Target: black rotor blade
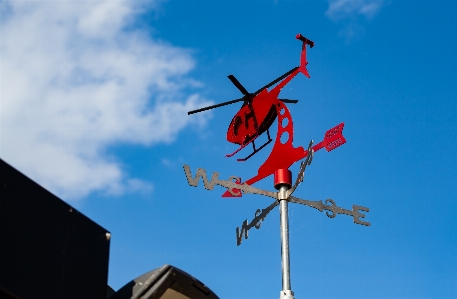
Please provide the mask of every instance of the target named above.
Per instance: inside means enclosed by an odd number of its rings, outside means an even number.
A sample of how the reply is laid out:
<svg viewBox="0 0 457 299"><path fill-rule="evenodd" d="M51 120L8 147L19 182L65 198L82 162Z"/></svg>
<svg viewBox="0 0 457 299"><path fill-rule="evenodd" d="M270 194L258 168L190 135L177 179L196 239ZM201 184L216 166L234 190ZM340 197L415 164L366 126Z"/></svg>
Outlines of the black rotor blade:
<svg viewBox="0 0 457 299"><path fill-rule="evenodd" d="M290 103L295 104L299 101L297 100L283 99L278 99L281 101L285 103Z"/></svg>
<svg viewBox="0 0 457 299"><path fill-rule="evenodd" d="M242 98L225 102L210 106L202 108L195 110L189 111L188 114L189 115L200 112L216 108L227 105L242 101L244 101L244 97Z"/></svg>
<svg viewBox="0 0 457 299"><path fill-rule="evenodd" d="M270 87L271 86L277 83L292 73L300 67L295 67L289 71L271 82L255 92L254 95L256 95L262 91L263 90Z"/></svg>
<svg viewBox="0 0 457 299"><path fill-rule="evenodd" d="M243 95L247 96L250 95L249 93L241 84L235 77L236 76L230 75L228 77L235 86L241 91Z"/></svg>

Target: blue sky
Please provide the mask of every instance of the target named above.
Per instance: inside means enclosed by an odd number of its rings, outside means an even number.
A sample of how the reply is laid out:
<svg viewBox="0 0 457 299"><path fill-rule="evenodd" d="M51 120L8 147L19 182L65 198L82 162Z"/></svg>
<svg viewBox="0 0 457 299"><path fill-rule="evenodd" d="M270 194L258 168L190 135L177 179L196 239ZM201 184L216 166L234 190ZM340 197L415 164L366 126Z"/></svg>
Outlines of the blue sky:
<svg viewBox="0 0 457 299"><path fill-rule="evenodd" d="M237 248L235 230L246 219L251 220L257 208L266 208L272 201L254 194L232 199L221 198L224 189L217 187L212 191L188 186L182 165L219 172L222 179L236 174L244 180L252 177L271 151L271 145L244 164L224 156L237 148L225 140L226 129L240 105L236 104L198 115L186 116L188 110L241 97L226 75L233 74L251 92L299 64L300 44L294 37L298 32L313 40L316 46L308 51L310 80L300 75L284 88L280 96L299 100L298 104L289 106L295 126L295 146L306 146L310 139L320 142L326 130L344 121L346 144L331 152L317 152L295 197L314 200L332 198L340 207L351 208L353 203L371 208L366 219L371 227L356 225L344 214L331 219L316 210L296 204L290 204L291 278L295 298L455 298L457 294L457 210L456 115L457 107L455 13L457 5L454 1L393 1L347 0L325 1L171 1L109 1L1 1L0 6L1 107L0 157L83 212L112 233L109 281L114 290L143 273L167 263L183 269L204 282L222 298L277 298L281 289L281 274L278 209L270 213L259 230L250 230L250 237ZM271 177L255 185L272 191ZM299 166L290 167L295 177Z"/></svg>

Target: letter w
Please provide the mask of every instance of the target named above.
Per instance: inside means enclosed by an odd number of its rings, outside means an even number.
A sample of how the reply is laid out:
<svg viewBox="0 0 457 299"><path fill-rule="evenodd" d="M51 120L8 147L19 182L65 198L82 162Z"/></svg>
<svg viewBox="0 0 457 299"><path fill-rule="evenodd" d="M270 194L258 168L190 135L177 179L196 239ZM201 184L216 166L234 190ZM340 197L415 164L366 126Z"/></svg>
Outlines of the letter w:
<svg viewBox="0 0 457 299"><path fill-rule="evenodd" d="M211 177L211 181L209 183L207 178L206 171L203 169L197 168L197 171L194 179L192 176L191 171L189 166L187 165L183 165L187 180L190 186L194 186L194 187L198 186L198 184L200 177L202 178L205 189L209 190L213 190L214 189L214 185L219 181L218 178L219 173L214 171Z"/></svg>

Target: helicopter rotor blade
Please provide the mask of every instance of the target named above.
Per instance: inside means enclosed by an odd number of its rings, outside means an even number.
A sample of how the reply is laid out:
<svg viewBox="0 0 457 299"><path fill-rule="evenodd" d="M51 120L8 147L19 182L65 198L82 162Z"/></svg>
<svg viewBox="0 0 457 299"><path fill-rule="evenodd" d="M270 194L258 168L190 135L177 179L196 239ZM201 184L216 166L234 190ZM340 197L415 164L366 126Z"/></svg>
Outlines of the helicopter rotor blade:
<svg viewBox="0 0 457 299"><path fill-rule="evenodd" d="M258 90L253 94L256 95L258 94L265 89L266 89L277 83L283 79L288 76L300 67L295 67L289 71L271 82Z"/></svg>
<svg viewBox="0 0 457 299"><path fill-rule="evenodd" d="M233 84L241 91L244 96L248 96L250 95L249 93L233 75L229 75L228 77Z"/></svg>
<svg viewBox="0 0 457 299"><path fill-rule="evenodd" d="M241 98L225 102L210 106L194 110L188 112L188 115L194 114L200 112L206 111L212 109L242 101L243 101L247 104L252 101L253 97L261 92L261 91L270 87L277 83L295 71L300 67L296 67L274 80L257 91L253 94L250 94L244 87L236 78L235 76L231 75L228 76L229 80L245 95ZM297 103L299 100L282 99L278 99L285 103Z"/></svg>
<svg viewBox="0 0 457 299"><path fill-rule="evenodd" d="M200 112L212 109L227 105L242 101L244 101L244 97L242 98L233 100L221 103L215 105L209 106L202 108L194 110L188 112L188 115L194 114Z"/></svg>
<svg viewBox="0 0 457 299"><path fill-rule="evenodd" d="M283 99L278 99L281 101L285 103L290 103L295 104L299 101L297 100Z"/></svg>

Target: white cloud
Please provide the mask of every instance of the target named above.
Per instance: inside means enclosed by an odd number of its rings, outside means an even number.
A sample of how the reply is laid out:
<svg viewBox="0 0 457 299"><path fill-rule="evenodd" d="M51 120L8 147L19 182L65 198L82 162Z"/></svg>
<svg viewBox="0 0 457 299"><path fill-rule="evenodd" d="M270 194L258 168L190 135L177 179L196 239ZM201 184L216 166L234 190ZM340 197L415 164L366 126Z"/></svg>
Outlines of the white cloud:
<svg viewBox="0 0 457 299"><path fill-rule="evenodd" d="M329 7L325 14L330 18L335 21L346 19L354 18L361 15L369 19L373 18L379 11L384 4L384 0L329 0Z"/></svg>
<svg viewBox="0 0 457 299"><path fill-rule="evenodd" d="M145 6L139 1L116 0L84 1L13 1L2 0L0 7L0 157L50 190L68 200L81 198L95 191L118 193L134 190L151 190L151 185L136 178L129 178L122 170L120 161L105 154L108 146L122 142L145 145L174 141L181 130L190 125L205 125L210 114L203 114L188 118L186 112L211 103L195 93L185 96L183 89L190 87L195 88L200 84L187 76L196 64L189 51L151 38L144 29L131 29L132 21ZM154 6L153 2L148 4L148 9Z"/></svg>

